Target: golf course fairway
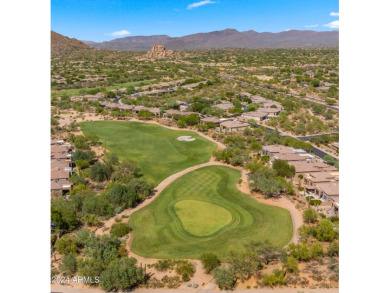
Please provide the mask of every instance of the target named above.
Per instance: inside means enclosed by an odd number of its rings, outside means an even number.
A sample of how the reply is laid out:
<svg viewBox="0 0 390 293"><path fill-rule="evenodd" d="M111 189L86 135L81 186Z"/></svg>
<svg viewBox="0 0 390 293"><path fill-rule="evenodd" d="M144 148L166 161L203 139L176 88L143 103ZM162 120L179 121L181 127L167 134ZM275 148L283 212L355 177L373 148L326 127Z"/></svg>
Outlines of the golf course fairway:
<svg viewBox="0 0 390 293"><path fill-rule="evenodd" d="M293 227L290 214L287 210L281 208L263 204L237 190L236 183L240 177L240 171L233 168L222 166L207 166L188 173L177 179L162 191L160 195L148 205L137 211L130 216L129 223L133 229L132 234L131 251L143 257L180 259L181 258L198 259L203 252L212 252L218 255L222 260L227 258L229 251L241 251L251 241L258 242L268 240L277 247L282 247L290 241L293 233Z"/></svg>
<svg viewBox="0 0 390 293"><path fill-rule="evenodd" d="M92 134L99 136L100 140L109 151L116 154L120 160L129 159L137 162L141 168L145 178L152 180L156 185L169 176L189 167L204 163L210 160L212 152L217 149L217 145L191 131L171 130L158 125L147 123L119 121L91 121L80 123L81 129L85 135ZM196 139L193 141L178 141L179 136L190 136Z"/></svg>

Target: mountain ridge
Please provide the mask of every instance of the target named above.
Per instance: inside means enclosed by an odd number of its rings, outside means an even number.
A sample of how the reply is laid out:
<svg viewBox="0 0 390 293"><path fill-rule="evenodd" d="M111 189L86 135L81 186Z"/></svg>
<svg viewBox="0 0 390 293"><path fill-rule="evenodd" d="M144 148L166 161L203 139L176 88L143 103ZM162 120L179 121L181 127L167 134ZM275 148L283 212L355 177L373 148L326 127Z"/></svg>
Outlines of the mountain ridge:
<svg viewBox="0 0 390 293"><path fill-rule="evenodd" d="M70 38L62 35L53 31L51 31L51 55L53 56L57 56L73 52L77 50L88 50L92 49L91 46L81 41L74 38Z"/></svg>
<svg viewBox="0 0 390 293"><path fill-rule="evenodd" d="M166 49L177 50L208 49L235 48L283 48L306 47L312 48L315 47L338 47L339 41L339 31L325 31L321 32L309 30L292 30L275 33L267 32L260 33L253 30L244 31L240 32L234 29L229 28L224 30L192 34L179 37L171 37L167 35L137 36L131 36L103 42L83 41L84 43L97 49L108 49L120 51L148 51L154 44L163 45Z"/></svg>

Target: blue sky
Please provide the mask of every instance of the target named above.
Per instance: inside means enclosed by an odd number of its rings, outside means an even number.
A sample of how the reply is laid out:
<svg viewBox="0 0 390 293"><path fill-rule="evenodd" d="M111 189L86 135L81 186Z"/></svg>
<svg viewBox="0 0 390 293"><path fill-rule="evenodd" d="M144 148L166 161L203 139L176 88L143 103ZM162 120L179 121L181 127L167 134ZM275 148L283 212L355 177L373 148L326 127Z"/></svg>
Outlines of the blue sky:
<svg viewBox="0 0 390 293"><path fill-rule="evenodd" d="M232 28L242 31L253 29L258 32L278 32L291 29L325 31L338 29L339 11L339 2L332 0L214 0L145 0L94 0L51 0L51 29L61 34L82 40L105 41L128 36L165 34L174 37L201 32L207 32Z"/></svg>

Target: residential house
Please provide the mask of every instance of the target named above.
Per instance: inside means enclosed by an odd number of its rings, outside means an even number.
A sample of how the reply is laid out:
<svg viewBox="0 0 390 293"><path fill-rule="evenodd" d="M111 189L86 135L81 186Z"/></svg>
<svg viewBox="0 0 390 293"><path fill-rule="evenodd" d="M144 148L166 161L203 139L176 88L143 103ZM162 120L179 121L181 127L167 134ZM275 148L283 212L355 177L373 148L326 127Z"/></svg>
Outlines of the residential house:
<svg viewBox="0 0 390 293"><path fill-rule="evenodd" d="M250 126L250 124L245 122L243 122L236 120L226 120L220 123L220 131L223 132L230 132L243 130L245 128Z"/></svg>
<svg viewBox="0 0 390 293"><path fill-rule="evenodd" d="M266 155L270 157L271 159L274 155L279 154L295 154L294 150L283 145L267 145L262 147L262 155Z"/></svg>
<svg viewBox="0 0 390 293"><path fill-rule="evenodd" d="M204 123L208 123L210 122L215 124L218 125L223 121L219 120L221 119L216 117L212 116L211 117L207 117L200 119L200 122L204 124Z"/></svg>
<svg viewBox="0 0 390 293"><path fill-rule="evenodd" d="M66 193L70 191L72 184L72 183L66 180L54 180L52 181L51 182L51 196L53 197L57 197L65 195Z"/></svg>
<svg viewBox="0 0 390 293"><path fill-rule="evenodd" d="M67 172L72 172L72 168L71 163L70 161L56 159L52 159L54 160L51 160L51 170L61 170Z"/></svg>
<svg viewBox="0 0 390 293"><path fill-rule="evenodd" d="M318 197L324 201L327 201L332 203L332 208L335 214L338 215L339 211L339 181L332 181L334 182L321 183L317 184L315 191L315 193Z"/></svg>
<svg viewBox="0 0 390 293"><path fill-rule="evenodd" d="M61 170L57 168L51 170L51 180L65 180L69 179L70 175L70 172Z"/></svg>
<svg viewBox="0 0 390 293"><path fill-rule="evenodd" d="M268 113L261 110L255 110L257 111L246 112L242 113L241 117L243 117L245 119L254 119L256 121L260 121L264 120L268 118Z"/></svg>
<svg viewBox="0 0 390 293"><path fill-rule="evenodd" d="M303 175L308 173L323 172L328 172L332 174L338 174L338 169L325 163L321 160L313 159L315 160L307 161L300 161L290 162L290 165L294 165L296 175L302 174Z"/></svg>
<svg viewBox="0 0 390 293"><path fill-rule="evenodd" d="M337 175L332 174L328 172L315 172L313 173L309 173L305 174L303 179L305 191L305 195L306 194L314 198L318 198L315 191L317 184L326 183L337 181L339 180L339 176Z"/></svg>
<svg viewBox="0 0 390 293"><path fill-rule="evenodd" d="M280 108L259 108L258 111L262 111L263 112L268 113L268 117L277 117L280 113L283 110Z"/></svg>
<svg viewBox="0 0 390 293"><path fill-rule="evenodd" d="M135 106L132 110L132 112L134 115L139 113L142 110L146 110L150 112L156 116L160 115L161 112L159 108L151 108L143 106Z"/></svg>
<svg viewBox="0 0 390 293"><path fill-rule="evenodd" d="M213 107L216 107L225 111L229 111L227 110L234 108L234 105L230 102L224 101L219 104L213 105Z"/></svg>
<svg viewBox="0 0 390 293"><path fill-rule="evenodd" d="M310 161L316 158L313 157L315 156L305 153L307 154L302 154L292 153L294 154L289 153L285 154L285 153L274 154L271 161L277 160L277 159L286 161L290 163L291 162L303 162Z"/></svg>

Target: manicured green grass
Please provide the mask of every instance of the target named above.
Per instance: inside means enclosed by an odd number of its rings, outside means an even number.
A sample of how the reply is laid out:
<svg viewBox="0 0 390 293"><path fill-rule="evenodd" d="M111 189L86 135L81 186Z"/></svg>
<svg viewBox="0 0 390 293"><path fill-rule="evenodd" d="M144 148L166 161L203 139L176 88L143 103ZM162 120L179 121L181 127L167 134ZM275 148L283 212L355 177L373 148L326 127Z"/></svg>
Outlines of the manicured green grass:
<svg viewBox="0 0 390 293"><path fill-rule="evenodd" d="M198 236L206 236L214 233L224 226L230 223L232 219L232 215L229 211L218 205L211 203L203 201L193 200L183 200L178 202L174 206L174 211L177 216L181 222L184 229L191 234ZM199 219L203 219L200 222Z"/></svg>
<svg viewBox="0 0 390 293"><path fill-rule="evenodd" d="M198 259L203 252L214 252L225 261L230 250L237 251L245 250L245 245L253 241L261 241L268 240L277 247L282 247L290 241L292 236L292 224L291 217L288 211L284 209L259 203L254 199L238 191L235 185L240 177L240 171L229 167L219 166L210 166L193 171L179 178L167 187L153 202L131 215L129 222L133 230L133 237L131 248L133 252L144 257L161 258L183 258ZM211 204L207 206L201 202L207 202ZM231 215L230 221L227 212Z"/></svg>
<svg viewBox="0 0 390 293"><path fill-rule="evenodd" d="M141 168L145 178L150 179L157 184L171 175L189 167L210 161L211 153L218 147L215 144L193 132L171 130L157 125L137 122L105 121L93 121L89 122L81 122L80 126L84 134L97 134L105 147L113 153L117 154L120 160L127 159L131 159L137 162ZM179 141L176 139L180 136L192 136L196 140L191 142Z"/></svg>

